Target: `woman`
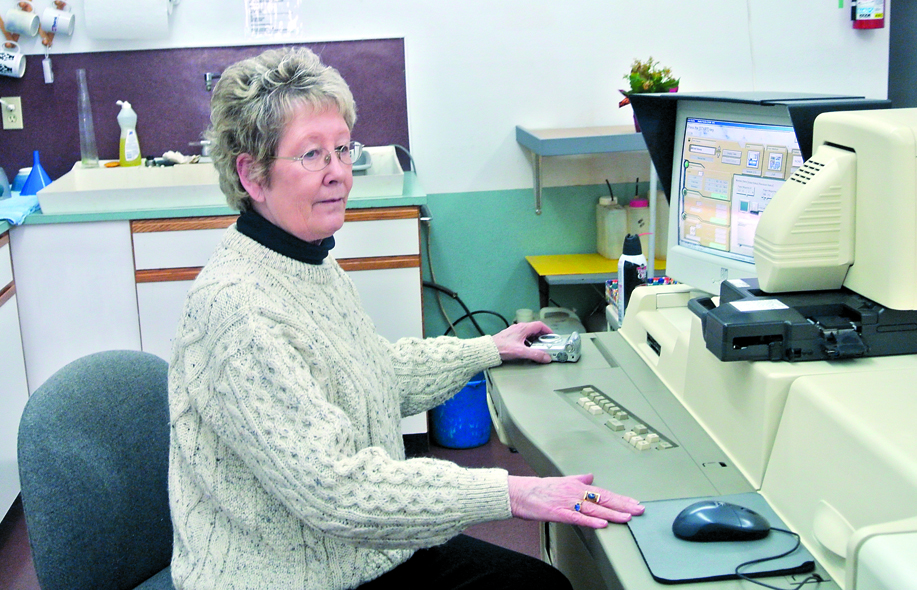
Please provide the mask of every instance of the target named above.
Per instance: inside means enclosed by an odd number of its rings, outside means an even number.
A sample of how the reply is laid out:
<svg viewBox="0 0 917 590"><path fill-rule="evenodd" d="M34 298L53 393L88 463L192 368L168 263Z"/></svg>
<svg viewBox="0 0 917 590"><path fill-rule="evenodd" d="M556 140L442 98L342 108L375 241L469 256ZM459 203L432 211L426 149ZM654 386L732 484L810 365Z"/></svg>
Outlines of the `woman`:
<svg viewBox="0 0 917 590"><path fill-rule="evenodd" d="M509 359L551 360L545 353L528 348L524 342L549 330L541 323L516 325L492 337L386 341L376 334L349 279L328 253L342 224L352 177L354 106L351 93L340 75L307 50L272 50L225 70L212 98L213 156L227 200L242 212L189 291L170 364L171 453L170 498L175 535L172 574L176 588L354 588L371 581L445 588L475 580L482 587L563 587L567 580L539 561L457 535L469 525L513 516L602 527L643 512L637 502L591 486L591 476L546 479L514 477L499 469L467 469L432 459L405 460L400 430L400 418L432 408L458 391L475 373Z"/></svg>

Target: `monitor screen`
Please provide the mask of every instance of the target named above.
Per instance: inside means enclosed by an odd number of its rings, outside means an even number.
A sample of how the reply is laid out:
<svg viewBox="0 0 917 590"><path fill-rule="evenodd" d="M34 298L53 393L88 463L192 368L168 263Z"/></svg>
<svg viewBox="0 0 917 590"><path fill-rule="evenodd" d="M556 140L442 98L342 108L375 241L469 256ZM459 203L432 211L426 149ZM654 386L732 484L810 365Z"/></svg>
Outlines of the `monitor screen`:
<svg viewBox="0 0 917 590"><path fill-rule="evenodd" d="M675 151L672 179L667 267L667 274L694 287L714 294L719 292L719 282L728 278L754 278L753 243L759 216L782 185L803 162L797 139L785 107L769 105L699 101L680 101L676 118Z"/></svg>

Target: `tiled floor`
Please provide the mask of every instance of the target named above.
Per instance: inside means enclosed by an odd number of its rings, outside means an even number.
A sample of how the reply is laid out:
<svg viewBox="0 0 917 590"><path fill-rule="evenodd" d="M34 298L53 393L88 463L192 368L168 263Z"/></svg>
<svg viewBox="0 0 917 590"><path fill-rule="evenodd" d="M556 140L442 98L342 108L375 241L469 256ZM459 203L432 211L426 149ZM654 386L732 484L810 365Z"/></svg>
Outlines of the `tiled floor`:
<svg viewBox="0 0 917 590"><path fill-rule="evenodd" d="M0 524L0 590L39 590L30 554L26 529L22 513L21 503L17 501ZM501 444L494 433L488 443L480 447L460 450L431 446L429 456L449 460L466 467L502 467L515 475L535 475L531 469L520 456ZM472 536L540 558L538 523L513 519L473 526L465 532Z"/></svg>

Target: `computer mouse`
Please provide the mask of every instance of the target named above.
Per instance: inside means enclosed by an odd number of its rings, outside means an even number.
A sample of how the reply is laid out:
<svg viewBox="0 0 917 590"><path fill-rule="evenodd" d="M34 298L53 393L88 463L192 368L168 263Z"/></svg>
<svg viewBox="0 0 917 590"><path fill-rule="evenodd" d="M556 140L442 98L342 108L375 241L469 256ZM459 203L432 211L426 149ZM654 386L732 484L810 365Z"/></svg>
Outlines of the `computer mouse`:
<svg viewBox="0 0 917 590"><path fill-rule="evenodd" d="M745 507L721 501L707 500L697 502L687 507L678 514L672 525L673 533L681 539L698 542L743 541L762 539L769 534L770 525L766 518L756 512Z"/></svg>

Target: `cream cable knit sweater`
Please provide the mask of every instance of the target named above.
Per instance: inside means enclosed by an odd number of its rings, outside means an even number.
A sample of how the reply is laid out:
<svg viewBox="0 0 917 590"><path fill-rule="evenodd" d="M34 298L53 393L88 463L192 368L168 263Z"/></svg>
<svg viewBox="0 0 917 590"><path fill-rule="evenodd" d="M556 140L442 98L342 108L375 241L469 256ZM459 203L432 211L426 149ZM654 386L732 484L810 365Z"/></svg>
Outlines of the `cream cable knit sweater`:
<svg viewBox="0 0 917 590"><path fill-rule="evenodd" d="M174 531L173 580L178 589L336 589L351 588L376 577L408 559L415 549L442 543L472 524L511 517L506 472L499 469L467 469L432 459L404 459L399 418L434 407L453 394L476 373L501 362L491 337L466 340L452 338L404 339L392 344L379 337L361 306L353 284L331 257L319 266L301 263L269 250L231 227L189 292L170 363L171 448L169 486Z"/></svg>

